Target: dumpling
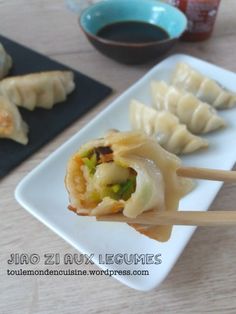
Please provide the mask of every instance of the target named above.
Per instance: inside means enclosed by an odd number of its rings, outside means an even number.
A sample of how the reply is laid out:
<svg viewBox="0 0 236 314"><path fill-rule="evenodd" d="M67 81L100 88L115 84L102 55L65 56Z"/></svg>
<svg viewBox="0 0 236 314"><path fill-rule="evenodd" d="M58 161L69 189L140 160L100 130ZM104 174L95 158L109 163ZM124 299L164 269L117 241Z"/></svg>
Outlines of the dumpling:
<svg viewBox="0 0 236 314"><path fill-rule="evenodd" d="M51 71L47 72L43 72L30 74L21 76L17 76L4 79L0 83L0 94L6 97L8 97L11 102L18 106L24 107L29 110L34 110L35 107L41 107L47 109L52 108L54 104L64 101L69 93L73 91L75 87L73 73L69 71Z"/></svg>
<svg viewBox="0 0 236 314"><path fill-rule="evenodd" d="M109 132L104 138L91 141L83 145L70 159L67 166L67 172L65 180L66 187L69 194L70 204L69 209L74 211L79 215L85 215L98 216L120 212L127 217L134 218L147 211L173 211L177 210L180 198L182 197L192 189L192 181L185 178L178 177L175 170L180 167L180 161L176 156L165 151L153 138L149 137L142 132ZM150 226L135 224L134 228L154 239L161 241L167 241L170 236L172 226Z"/></svg>
<svg viewBox="0 0 236 314"><path fill-rule="evenodd" d="M7 53L4 48L2 44L0 42L0 79L1 79L7 75L9 71L12 66L12 58Z"/></svg>
<svg viewBox="0 0 236 314"><path fill-rule="evenodd" d="M208 78L189 66L188 64L184 63L178 63L172 77L172 84L189 92L193 94L202 101L207 103L218 109L230 108L236 105L236 93L231 92L221 86L220 84L213 80Z"/></svg>
<svg viewBox="0 0 236 314"><path fill-rule="evenodd" d="M24 145L28 143L28 138L27 136L28 128L27 124L23 121L21 116L17 107L13 104L6 98L2 96L0 96L0 138L6 138L11 139Z"/></svg>
<svg viewBox="0 0 236 314"><path fill-rule="evenodd" d="M151 86L153 102L153 106L159 110L167 110L169 111L178 117L181 123L186 124L187 128L193 133L200 134L209 132L225 126L224 120L219 116L214 108L206 103L199 100L192 94L184 91L174 86L169 85L163 81L152 81Z"/></svg>
<svg viewBox="0 0 236 314"><path fill-rule="evenodd" d="M130 119L131 125L133 130L142 130L147 134L155 137L160 145L167 150L172 153L177 154L184 154L193 152L197 150L208 146L208 142L200 137L194 135L188 131L185 125L181 124L176 116L171 113L167 111L158 111L139 102L135 100L132 100L129 107L130 113Z"/></svg>

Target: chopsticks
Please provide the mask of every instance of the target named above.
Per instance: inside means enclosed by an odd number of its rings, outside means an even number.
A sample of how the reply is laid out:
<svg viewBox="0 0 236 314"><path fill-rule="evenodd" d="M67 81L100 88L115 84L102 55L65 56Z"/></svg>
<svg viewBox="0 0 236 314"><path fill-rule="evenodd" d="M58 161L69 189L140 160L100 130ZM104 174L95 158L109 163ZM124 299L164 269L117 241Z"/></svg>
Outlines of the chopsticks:
<svg viewBox="0 0 236 314"><path fill-rule="evenodd" d="M121 213L101 216L96 217L97 221L118 222L123 222L132 224L157 225L184 225L207 226L223 226L236 225L236 211L166 211L155 211L151 210L144 213L135 218L129 218L125 216ZM177 169L177 175L183 177L208 180L228 182L236 182L236 171L229 171L212 169L191 167L181 167Z"/></svg>
<svg viewBox="0 0 236 314"><path fill-rule="evenodd" d="M113 214L101 216L96 217L97 221L104 221L123 222L131 224L140 224L152 226L165 225L174 225L197 226L225 226L236 225L236 211L172 211L157 211L151 210L141 214L135 218L129 218L125 216L121 213L117 214ZM178 168L176 172L178 176L197 179L211 180L215 181L232 182L236 182L236 171L230 171L211 169L204 168L186 167Z"/></svg>
<svg viewBox="0 0 236 314"><path fill-rule="evenodd" d="M212 226L225 226L236 225L236 211L209 211L205 212L199 211L162 211L150 211L140 215L136 218L128 218L121 214L114 214L102 216L97 216L96 219L97 221L116 222L123 222L133 224L156 225L173 225Z"/></svg>
<svg viewBox="0 0 236 314"><path fill-rule="evenodd" d="M230 171L211 169L206 168L186 167L181 167L177 169L177 174L178 176L191 178L209 180L216 181L231 182L236 182L236 171Z"/></svg>

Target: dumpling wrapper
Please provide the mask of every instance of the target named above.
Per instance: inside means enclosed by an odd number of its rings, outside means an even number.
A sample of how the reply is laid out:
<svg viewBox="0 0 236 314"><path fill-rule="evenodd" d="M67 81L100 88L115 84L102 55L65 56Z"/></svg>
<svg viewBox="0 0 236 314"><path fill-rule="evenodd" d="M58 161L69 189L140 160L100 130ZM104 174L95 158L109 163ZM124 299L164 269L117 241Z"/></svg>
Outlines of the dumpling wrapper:
<svg viewBox="0 0 236 314"><path fill-rule="evenodd" d="M129 105L130 119L131 125L133 130L137 130L144 131L148 135L153 136L163 148L174 154L187 154L208 146L208 142L200 137L194 135L188 131L185 125L181 124L177 117L171 113L167 111L158 111L150 107L146 106L140 102L136 100L132 100Z"/></svg>
<svg viewBox="0 0 236 314"><path fill-rule="evenodd" d="M188 179L178 177L175 170L180 167L180 161L178 157L165 151L154 139L141 132L113 132L108 134L102 139L91 141L81 147L79 151L72 156L68 162L65 183L69 194L70 202L69 208L81 215L86 215L97 216L122 212L124 216L134 218L146 211L152 210L157 211L172 211L177 210L180 198L181 198L192 189L192 181ZM112 151L112 161L109 163L114 163L124 169L130 169L136 172L136 186L134 191L128 200L119 199L115 200L108 196L96 202L94 199L89 199L92 189L96 187L93 180L96 175L97 168L93 177L89 176L85 173L81 155L82 156L91 150L100 147L109 147ZM161 241L167 241L171 235L172 226L144 226L139 225L131 225L138 231L154 239ZM113 180L117 177L117 182L121 178L118 171L114 176ZM103 175L109 177L108 173Z"/></svg>
<svg viewBox="0 0 236 314"><path fill-rule="evenodd" d="M13 104L6 98L2 96L0 96L0 138L6 138L11 139L24 145L28 143L28 138L27 136L28 128L27 124L23 121L21 116L17 107Z"/></svg>
<svg viewBox="0 0 236 314"><path fill-rule="evenodd" d="M225 126L224 120L219 116L214 108L208 104L201 101L192 94L178 88L163 81L151 81L151 87L153 102L153 107L159 110L165 110L169 111L178 117L181 123L186 124L187 128L193 133L198 134L207 133L215 130Z"/></svg>
<svg viewBox="0 0 236 314"><path fill-rule="evenodd" d="M37 107L48 109L52 108L54 104L62 102L66 100L68 94L72 92L75 88L74 77L73 73L70 71L50 71L44 72L36 73L25 75L6 78L0 82L0 94L6 97L17 106L23 107L29 110L33 110Z"/></svg>
<svg viewBox="0 0 236 314"><path fill-rule="evenodd" d="M12 66L12 59L9 54L8 55L2 44L0 42L0 79L1 79L7 75Z"/></svg>
<svg viewBox="0 0 236 314"><path fill-rule="evenodd" d="M171 83L176 86L189 92L193 94L202 101L207 103L218 109L224 109L234 107L236 104L236 93L229 91L225 88L223 88L220 84L213 80L205 76L196 70L185 63L179 63L176 67L172 77Z"/></svg>

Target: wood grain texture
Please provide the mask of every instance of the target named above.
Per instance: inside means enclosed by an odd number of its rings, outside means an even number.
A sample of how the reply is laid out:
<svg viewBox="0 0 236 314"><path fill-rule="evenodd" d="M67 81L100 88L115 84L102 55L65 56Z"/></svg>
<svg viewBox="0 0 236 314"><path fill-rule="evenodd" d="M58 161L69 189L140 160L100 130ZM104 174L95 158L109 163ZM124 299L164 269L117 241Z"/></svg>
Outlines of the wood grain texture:
<svg viewBox="0 0 236 314"><path fill-rule="evenodd" d="M101 55L91 47L78 28L77 17L67 10L63 0L14 0L8 1L0 0L0 28L2 34L56 59L114 87L116 93L66 130L0 182L0 313L22 314L33 313L39 314L66 313L136 313L236 313L236 231L235 227L219 228L199 228L167 279L159 288L147 293L138 292L128 288L111 278L95 276L90 278L82 277L10 277L6 275L7 259L10 253L17 252L37 253L41 255L47 252L77 253L72 247L39 222L19 206L14 199L14 189L18 182L47 156L81 128L100 111L115 97L142 76L153 66L154 62L139 66L129 66L121 65ZM235 54L236 46L236 21L235 17L236 5L235 0L223 0L213 36L209 41L194 44L180 42L170 53L181 52L201 58L236 72ZM215 209L234 209L236 202L236 184L226 184L211 207ZM87 265L82 269L91 269Z"/></svg>
<svg viewBox="0 0 236 314"><path fill-rule="evenodd" d="M112 215L96 216L96 221L121 222L125 222L131 224L144 224L150 226L154 226L158 225L162 226L171 225L171 226L175 225L198 226L211 227L228 225L229 226L236 226L236 210L224 211L213 211L215 210L207 211L197 211L194 209L187 211L186 210L182 211L181 208L177 211L148 211L140 215L136 218L129 218L120 213Z"/></svg>

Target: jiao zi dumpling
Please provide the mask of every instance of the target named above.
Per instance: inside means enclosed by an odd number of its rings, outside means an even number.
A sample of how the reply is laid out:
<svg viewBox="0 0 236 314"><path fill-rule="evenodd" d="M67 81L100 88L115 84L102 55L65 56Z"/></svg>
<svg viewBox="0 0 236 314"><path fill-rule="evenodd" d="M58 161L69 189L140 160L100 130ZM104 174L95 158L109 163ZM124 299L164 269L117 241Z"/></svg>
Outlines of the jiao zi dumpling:
<svg viewBox="0 0 236 314"><path fill-rule="evenodd" d="M7 75L9 71L12 66L12 60L10 56L11 55L8 55L4 48L2 44L0 42L0 79L1 79Z"/></svg>
<svg viewBox="0 0 236 314"><path fill-rule="evenodd" d="M11 139L24 145L28 143L28 138L27 136L28 128L27 124L23 121L21 116L17 107L13 104L6 98L2 96L0 96L0 138L6 138Z"/></svg>
<svg viewBox="0 0 236 314"><path fill-rule="evenodd" d="M222 87L220 84L213 80L208 78L189 66L188 64L184 63L179 63L177 65L172 78L172 84L189 92L193 94L202 101L207 103L218 109L230 108L236 105L236 93L231 92Z"/></svg>
<svg viewBox="0 0 236 314"><path fill-rule="evenodd" d="M167 110L169 111L178 117L181 123L186 124L187 128L193 133L200 134L209 132L225 126L224 120L219 116L214 108L206 103L199 100L192 94L184 91L174 86L169 85L163 81L152 81L151 86L153 102L153 106L159 110Z"/></svg>
<svg viewBox="0 0 236 314"><path fill-rule="evenodd" d="M173 211L177 210L180 198L187 194L192 188L192 181L184 178L178 177L175 170L180 167L180 160L176 156L169 153L159 146L156 140L146 135L142 132L110 132L104 138L92 141L85 144L72 156L68 162L65 182L70 200L70 204L69 208L79 215L99 216L108 214L123 213L125 217L135 218L141 214L150 210L157 211ZM167 241L170 235L172 226L149 226L136 224L131 226L152 238L161 241Z"/></svg>
<svg viewBox="0 0 236 314"><path fill-rule="evenodd" d="M27 109L32 110L36 107L41 107L47 109L52 108L54 104L64 101L69 93L73 91L75 87L73 73L69 71L51 71L47 72L43 72L30 74L21 76L17 76L4 79L0 83L0 94L4 96L9 98L9 100L18 106L24 107Z"/></svg>
<svg viewBox="0 0 236 314"><path fill-rule="evenodd" d="M154 109L146 106L136 100L132 100L130 104L130 119L131 125L133 130L141 130L150 136L154 136L160 145L167 150L172 153L177 154L185 154L193 152L197 150L208 146L208 142L200 137L194 135L188 131L185 125L181 124L176 116L171 113L167 111L157 111Z"/></svg>

